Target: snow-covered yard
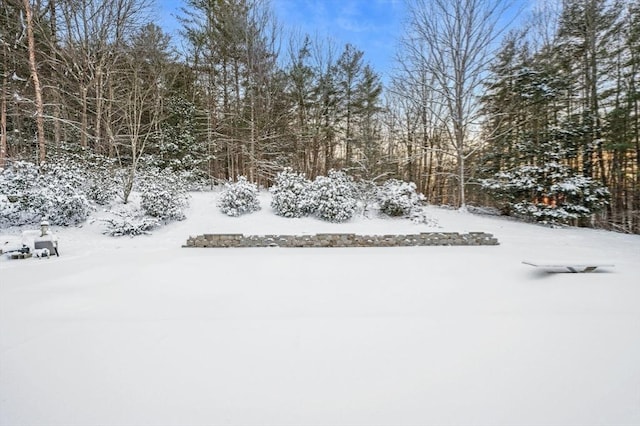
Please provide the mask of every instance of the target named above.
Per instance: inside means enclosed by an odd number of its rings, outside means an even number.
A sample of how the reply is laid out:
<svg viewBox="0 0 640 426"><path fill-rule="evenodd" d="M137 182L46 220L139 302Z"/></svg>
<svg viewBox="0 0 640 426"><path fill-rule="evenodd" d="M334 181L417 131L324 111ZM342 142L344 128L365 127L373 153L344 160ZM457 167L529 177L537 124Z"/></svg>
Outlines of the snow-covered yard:
<svg viewBox="0 0 640 426"><path fill-rule="evenodd" d="M223 232L251 234L346 232L376 234L428 232L435 229L406 220L358 218L343 224L332 224L313 219L285 219L271 214L268 194L262 194L262 211L238 218L225 217L215 208L216 193L195 193L185 221L173 223L149 236L113 238L101 235L99 221L80 228L58 228L61 258L0 261L0 425L378 425L640 425L640 237L586 229L557 229L433 208L428 211L445 231L486 231L494 234L502 244L488 247L430 247L334 249L181 249L189 235ZM521 260L611 262L615 267L587 274L548 274L522 264Z"/></svg>

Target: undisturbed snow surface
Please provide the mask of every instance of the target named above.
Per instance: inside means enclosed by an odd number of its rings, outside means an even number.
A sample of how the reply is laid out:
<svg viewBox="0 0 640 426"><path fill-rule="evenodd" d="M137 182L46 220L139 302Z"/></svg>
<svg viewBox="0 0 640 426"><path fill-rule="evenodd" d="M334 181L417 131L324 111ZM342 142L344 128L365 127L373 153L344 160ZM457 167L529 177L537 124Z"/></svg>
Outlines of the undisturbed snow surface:
<svg viewBox="0 0 640 426"><path fill-rule="evenodd" d="M218 193L195 193L185 222L173 223L149 236L113 238L100 235L100 221L81 228L58 229L61 258L0 261L0 425L429 425L640 425L640 237L586 229L557 229L433 208L428 211L442 226L436 229L402 220L357 218L346 224L328 224L311 218L287 219L272 215L268 193L261 194L262 211L238 218L225 217L214 207ZM181 249L188 236L205 233L284 234L350 232L365 234L412 233L434 231L491 231L502 244L494 247L439 247L300 249ZM522 264L522 260L614 263L615 267L591 274L548 274Z"/></svg>

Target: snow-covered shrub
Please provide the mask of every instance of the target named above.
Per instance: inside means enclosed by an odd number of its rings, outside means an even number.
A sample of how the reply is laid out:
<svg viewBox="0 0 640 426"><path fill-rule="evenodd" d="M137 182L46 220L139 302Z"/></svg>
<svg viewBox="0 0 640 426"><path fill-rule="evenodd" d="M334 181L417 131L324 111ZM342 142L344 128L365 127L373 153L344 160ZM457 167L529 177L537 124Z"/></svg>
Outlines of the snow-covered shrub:
<svg viewBox="0 0 640 426"><path fill-rule="evenodd" d="M146 170L141 174L140 179L139 188L141 200L141 209L148 215L166 221L185 219L184 210L188 205L188 196L186 186L186 182L176 173L168 169L160 170L152 168Z"/></svg>
<svg viewBox="0 0 640 426"><path fill-rule="evenodd" d="M37 223L34 219L36 212L30 211L30 195L33 188L39 178L39 173L37 168L33 163L22 161L15 161L0 172L0 226L22 225L28 223Z"/></svg>
<svg viewBox="0 0 640 426"><path fill-rule="evenodd" d="M102 165L96 167L88 176L85 193L89 199L99 205L107 205L117 198L118 193L121 189L121 181L117 178L117 173L113 164Z"/></svg>
<svg viewBox="0 0 640 426"><path fill-rule="evenodd" d="M179 172L180 179L186 184L185 189L188 191L203 191L207 190L211 187L211 183L209 178L206 174L199 170L195 169L196 170L184 170Z"/></svg>
<svg viewBox="0 0 640 426"><path fill-rule="evenodd" d="M424 206L419 206L414 208L413 208L409 214L409 218L413 223L422 225L426 225L430 227L438 227L439 225L438 221L434 218L429 215L425 210Z"/></svg>
<svg viewBox="0 0 640 426"><path fill-rule="evenodd" d="M10 198L5 194L0 194L0 228L6 226L18 225L29 222L26 220L22 219L22 214L20 208L20 203L16 202L15 198ZM0 185L4 184L2 179L0 179Z"/></svg>
<svg viewBox="0 0 640 426"><path fill-rule="evenodd" d="M116 197L119 183L115 176L116 160L94 154L90 150L74 145L62 145L49 152L49 160L42 166L45 172L54 176L63 177L66 182L71 183L79 191L83 192L88 199L100 205L107 205Z"/></svg>
<svg viewBox="0 0 640 426"><path fill-rule="evenodd" d="M356 189L352 178L341 171L330 170L327 176L318 176L312 184L312 206L317 216L322 219L333 222L343 222L352 218L355 213L357 205L356 194Z"/></svg>
<svg viewBox="0 0 640 426"><path fill-rule="evenodd" d="M483 188L487 189L499 200L503 201L508 213L542 222L555 223L564 223L589 216L606 206L610 195L608 189L593 179L579 175L568 167L554 161L550 161L543 166L521 166L511 171L497 173L493 178L481 180Z"/></svg>
<svg viewBox="0 0 640 426"><path fill-rule="evenodd" d="M82 187L84 181L80 173L76 168L63 163L52 163L43 165L40 173L36 164L20 161L16 161L0 173L0 197L1 225L14 225L35 224L46 218L52 225L74 225L85 221L91 209Z"/></svg>
<svg viewBox="0 0 640 426"><path fill-rule="evenodd" d="M95 180L89 184L86 190L86 194L89 199L99 205L106 205L115 199L117 192L117 181L111 177L111 179L105 178L106 179Z"/></svg>
<svg viewBox="0 0 640 426"><path fill-rule="evenodd" d="M12 196L16 196L22 193L27 192L34 186L40 175L38 168L34 163L26 161L15 161L10 163L1 171L0 178L2 181L2 185L0 189L3 193Z"/></svg>
<svg viewBox="0 0 640 426"><path fill-rule="evenodd" d="M298 218L312 213L311 194L311 182L305 178L304 174L294 172L291 168L287 168L277 174L274 185L269 189L273 196L271 206L278 215L291 218Z"/></svg>
<svg viewBox="0 0 640 426"><path fill-rule="evenodd" d="M138 235L149 234L149 231L159 226L160 222L158 219L151 217L138 214L132 214L112 212L115 216L115 217L104 219L101 220L107 224L103 234L111 236L129 236L133 237Z"/></svg>
<svg viewBox="0 0 640 426"><path fill-rule="evenodd" d="M227 182L223 191L218 201L218 207L223 213L229 216L236 217L241 215L259 210L260 206L258 198L258 190L256 185L250 182L243 176L239 176L236 182Z"/></svg>
<svg viewBox="0 0 640 426"><path fill-rule="evenodd" d="M48 218L49 222L55 225L64 225L62 226L76 225L83 222L88 218L91 208L85 195L71 187L50 185L48 191L44 191L39 193L42 197L42 201L39 205L40 216L44 218Z"/></svg>
<svg viewBox="0 0 640 426"><path fill-rule="evenodd" d="M419 206L424 197L423 195L416 192L416 185L412 182L406 182L395 179L388 179L379 189L377 196L378 203L381 212L390 216L405 216L410 215L411 211Z"/></svg>
<svg viewBox="0 0 640 426"><path fill-rule="evenodd" d="M372 217L379 210L378 201L378 186L374 180L367 180L363 179L358 181L355 183L356 193L356 197L361 209L363 217Z"/></svg>

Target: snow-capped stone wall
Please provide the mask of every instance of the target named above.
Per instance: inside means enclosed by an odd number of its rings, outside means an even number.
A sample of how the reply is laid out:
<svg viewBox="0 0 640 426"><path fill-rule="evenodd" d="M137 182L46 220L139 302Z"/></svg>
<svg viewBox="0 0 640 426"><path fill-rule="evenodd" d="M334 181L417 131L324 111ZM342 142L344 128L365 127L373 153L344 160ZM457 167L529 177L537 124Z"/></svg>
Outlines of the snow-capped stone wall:
<svg viewBox="0 0 640 426"><path fill-rule="evenodd" d="M462 246L499 245L498 241L492 234L481 232L471 232L467 234L462 234L454 232L427 233L396 235L325 234L305 235L256 235L230 234L207 234L194 237L189 237L184 247L206 247L217 248L240 247L385 247L408 246Z"/></svg>

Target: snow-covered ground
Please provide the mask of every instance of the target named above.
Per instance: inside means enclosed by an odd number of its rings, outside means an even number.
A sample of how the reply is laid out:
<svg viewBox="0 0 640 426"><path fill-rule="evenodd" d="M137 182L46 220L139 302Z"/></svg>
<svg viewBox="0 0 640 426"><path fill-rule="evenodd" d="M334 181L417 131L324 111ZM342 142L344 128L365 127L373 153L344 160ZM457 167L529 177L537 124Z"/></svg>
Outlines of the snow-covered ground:
<svg viewBox="0 0 640 426"><path fill-rule="evenodd" d="M275 216L268 206L269 194L262 194L262 211L238 218L224 217L215 207L216 193L194 193L186 221L174 223L149 236L113 238L101 235L101 222L70 229L55 228L60 240L61 258L16 260L0 259L0 425L439 425L640 425L640 236L571 228L557 229L434 208L429 210L444 231L484 231L494 233L501 245L482 247L441 247L298 249L181 249L188 236L206 233L282 234L341 232L375 234L428 232L435 229L403 220L358 218L346 224L329 224L311 218L287 219ZM522 260L613 263L615 267L588 274L548 274L522 264ZM17 237L4 232L4 240Z"/></svg>

